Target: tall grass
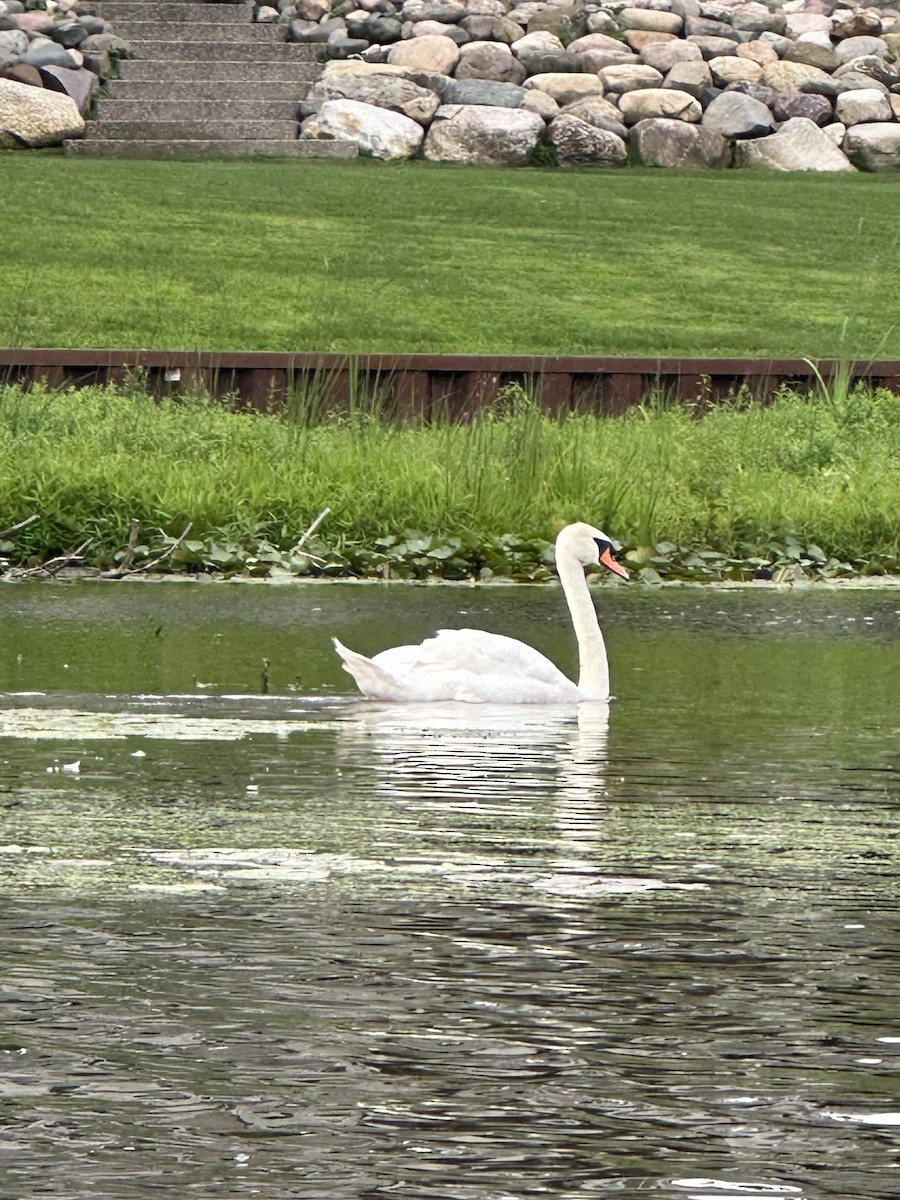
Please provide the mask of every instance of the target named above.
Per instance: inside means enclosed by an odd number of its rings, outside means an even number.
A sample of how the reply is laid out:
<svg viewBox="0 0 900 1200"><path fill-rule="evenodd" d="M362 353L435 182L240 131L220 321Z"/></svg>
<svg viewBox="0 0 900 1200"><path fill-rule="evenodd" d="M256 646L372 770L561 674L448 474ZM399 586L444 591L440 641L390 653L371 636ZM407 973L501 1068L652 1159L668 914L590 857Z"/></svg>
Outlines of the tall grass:
<svg viewBox="0 0 900 1200"><path fill-rule="evenodd" d="M75 392L0 386L0 529L37 513L41 519L17 534L7 552L17 560L46 558L91 538L89 560L107 566L127 540L131 520L175 536L191 521L193 537L222 536L248 544L261 538L286 549L327 504L333 512L319 534L328 546L345 553L410 528L460 540L472 549L504 534L547 540L567 521L586 518L633 548L665 541L733 554L764 554L771 541L793 535L844 561L900 566L900 398L884 390L801 396L785 390L768 406L743 399L696 416L685 408L649 404L616 419L581 414L555 419L522 393L466 426L447 422L418 426L387 421L371 410L315 422L296 411L281 418L236 411L203 397L157 402L139 389L91 388Z"/></svg>

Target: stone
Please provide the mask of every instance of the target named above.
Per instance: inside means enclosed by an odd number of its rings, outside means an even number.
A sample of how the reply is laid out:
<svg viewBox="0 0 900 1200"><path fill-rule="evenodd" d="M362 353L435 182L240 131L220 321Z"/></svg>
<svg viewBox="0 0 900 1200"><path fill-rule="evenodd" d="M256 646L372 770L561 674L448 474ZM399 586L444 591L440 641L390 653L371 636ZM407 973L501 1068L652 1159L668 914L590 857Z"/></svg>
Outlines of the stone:
<svg viewBox="0 0 900 1200"><path fill-rule="evenodd" d="M841 148L846 131L846 127L842 124L838 122L834 122L822 127L822 131L827 135L836 147Z"/></svg>
<svg viewBox="0 0 900 1200"><path fill-rule="evenodd" d="M631 142L637 162L644 166L697 169L723 169L731 166L732 154L730 142L719 133L696 124L662 118L642 120L634 126L631 132Z"/></svg>
<svg viewBox="0 0 900 1200"><path fill-rule="evenodd" d="M702 60L676 63L666 76L663 87L686 92L698 100L701 100L706 90L712 86L712 77L708 64Z"/></svg>
<svg viewBox="0 0 900 1200"><path fill-rule="evenodd" d="M426 137L423 150L424 155L428 160L513 167L527 165L545 128L542 116L524 109L514 110L502 107L467 105L446 105L439 108Z"/></svg>
<svg viewBox="0 0 900 1200"><path fill-rule="evenodd" d="M784 55L784 61L794 62L816 67L827 72L833 72L840 64L840 59L831 46L825 47L814 41L808 40L797 40Z"/></svg>
<svg viewBox="0 0 900 1200"><path fill-rule="evenodd" d="M532 76L525 81L524 88L529 89L538 89L551 96L561 106L590 95L603 95L603 84L598 76L591 74L559 73L546 73Z"/></svg>
<svg viewBox="0 0 900 1200"><path fill-rule="evenodd" d="M560 114L547 127L548 140L555 150L560 166L572 166L609 168L626 166L628 154L625 141L613 133L590 124L570 114Z"/></svg>
<svg viewBox="0 0 900 1200"><path fill-rule="evenodd" d="M426 21L436 21L448 24L454 24L462 20L467 14L467 6L459 0L404 0L400 14L401 20L413 22Z"/></svg>
<svg viewBox="0 0 900 1200"><path fill-rule="evenodd" d="M724 89L728 84L742 81L749 82L757 82L761 79L763 67L759 64L736 56L724 56L711 59L708 64L714 85Z"/></svg>
<svg viewBox="0 0 900 1200"><path fill-rule="evenodd" d="M702 55L698 46L683 40L662 43L656 42L642 48L640 58L643 63L665 74L677 63L688 61L702 61Z"/></svg>
<svg viewBox="0 0 900 1200"><path fill-rule="evenodd" d="M829 94L829 89L835 86L827 73L815 67L799 63L782 61L764 66L760 82L780 92L786 92L802 90L819 90L810 86L818 84L825 90L821 94Z"/></svg>
<svg viewBox="0 0 900 1200"><path fill-rule="evenodd" d="M523 64L517 59L508 45L504 43L482 42L471 42L460 49L459 61L455 73L456 79L479 79L518 85L523 83L527 77L527 72Z"/></svg>
<svg viewBox="0 0 900 1200"><path fill-rule="evenodd" d="M756 34L768 31L783 34L786 27L786 21L783 13L770 11L765 5L757 3L748 3L732 10L731 15L731 23L738 32Z"/></svg>
<svg viewBox="0 0 900 1200"><path fill-rule="evenodd" d="M873 9L861 9L854 11L846 11L839 17L835 17L832 28L832 35L835 39L840 40L858 36L877 36L881 34L882 25L880 13Z"/></svg>
<svg viewBox="0 0 900 1200"><path fill-rule="evenodd" d="M58 144L66 139L82 136L86 124L71 96L0 77L0 148L42 147Z"/></svg>
<svg viewBox="0 0 900 1200"><path fill-rule="evenodd" d="M367 50L369 45L366 40L352 38L341 32L335 32L329 38L327 43L329 56L334 59L349 59L361 54Z"/></svg>
<svg viewBox="0 0 900 1200"><path fill-rule="evenodd" d="M835 52L841 64L845 64L856 58L873 55L879 58L885 58L888 53L888 45L881 37L853 37L840 42L835 46Z"/></svg>
<svg viewBox="0 0 900 1200"><path fill-rule="evenodd" d="M371 42L376 42L381 45L389 45L402 39L402 27L400 21L395 17L385 15L378 13L371 13L364 10L357 10L348 14L345 19L348 32L351 36L365 39Z"/></svg>
<svg viewBox="0 0 900 1200"><path fill-rule="evenodd" d="M565 46L584 35L588 30L583 6L554 3L533 16L527 23L528 34L544 31L556 36Z"/></svg>
<svg viewBox="0 0 900 1200"><path fill-rule="evenodd" d="M468 33L472 41L481 41L511 44L525 36L525 29L505 16L475 15L469 15L460 22L460 26Z"/></svg>
<svg viewBox="0 0 900 1200"><path fill-rule="evenodd" d="M93 97L100 85L98 77L85 69L72 70L67 68L51 66L39 69L44 88L71 96L83 117L88 111Z"/></svg>
<svg viewBox="0 0 900 1200"><path fill-rule="evenodd" d="M440 103L438 96L433 92L416 84L401 75L378 72L363 73L349 71L325 76L313 84L300 106L301 117L306 117L321 110L324 103L337 100L351 100L400 113L424 126L430 122Z"/></svg>
<svg viewBox="0 0 900 1200"><path fill-rule="evenodd" d="M851 162L861 170L878 172L900 170L900 124L895 123L870 123L849 127L846 131L843 144L844 151Z"/></svg>
<svg viewBox="0 0 900 1200"><path fill-rule="evenodd" d="M893 112L888 96L878 89L868 88L848 91L838 95L835 101L835 111L837 119L849 127L871 122L893 120Z"/></svg>
<svg viewBox="0 0 900 1200"><path fill-rule="evenodd" d="M64 67L70 69L77 69L80 64L76 59L73 52L54 42L45 42L40 44L32 42L27 52L21 56L20 61L39 68L53 66Z"/></svg>
<svg viewBox="0 0 900 1200"><path fill-rule="evenodd" d="M685 91L669 88L657 88L653 89L640 89L620 95L619 106L627 125L633 125L640 121L653 118L666 118L691 123L700 121L702 114L702 108L698 100Z"/></svg>
<svg viewBox="0 0 900 1200"><path fill-rule="evenodd" d="M15 23L17 28L32 34L42 34L49 35L55 24L53 17L48 12L40 10L22 12L15 15Z"/></svg>
<svg viewBox="0 0 900 1200"><path fill-rule="evenodd" d="M460 27L431 20L425 20L411 25L412 37L418 37L434 35L449 37L459 46L466 44L471 40L467 32Z"/></svg>
<svg viewBox="0 0 900 1200"><path fill-rule="evenodd" d="M804 118L795 118L788 121L772 136L736 143L735 148L735 166L747 168L761 168L779 171L854 171L854 167L845 154L835 146L831 138L812 121Z"/></svg>
<svg viewBox="0 0 900 1200"><path fill-rule="evenodd" d="M391 46L388 57L389 64L406 66L439 74L451 75L460 59L460 50L451 39L438 35L431 35L396 43Z"/></svg>
<svg viewBox="0 0 900 1200"><path fill-rule="evenodd" d="M329 14L331 10L330 0L291 0L298 18L318 23L321 19Z"/></svg>
<svg viewBox="0 0 900 1200"><path fill-rule="evenodd" d="M575 69L580 71L598 74L607 67L618 66L639 65L641 60L639 56L628 50L623 46L621 52L613 52L602 50L592 50L581 52L575 55Z"/></svg>
<svg viewBox="0 0 900 1200"><path fill-rule="evenodd" d="M724 137L737 139L758 138L774 130L774 118L769 108L752 97L736 91L727 91L720 94L711 102L703 114L702 123L705 127L719 133Z"/></svg>
<svg viewBox="0 0 900 1200"><path fill-rule="evenodd" d="M840 66L834 73L835 78L844 79L848 76L866 76L873 80L877 83L889 88L900 82L900 68L895 64L889 64L876 56L869 55L856 58L847 63Z"/></svg>
<svg viewBox="0 0 900 1200"><path fill-rule="evenodd" d="M739 32L730 24L723 21L697 16L688 15L684 21L684 30L687 37L693 36L722 38L736 42L742 40Z"/></svg>
<svg viewBox="0 0 900 1200"><path fill-rule="evenodd" d="M773 115L779 123L798 117L804 117L812 120L818 125L823 127L833 122L834 112L831 101L825 96L795 92L775 93L769 105Z"/></svg>
<svg viewBox="0 0 900 1200"><path fill-rule="evenodd" d="M684 20L680 15L674 12L641 8L623 8L617 15L618 24L624 30L648 31L672 34L677 34L681 32L684 26Z"/></svg>
<svg viewBox="0 0 900 1200"><path fill-rule="evenodd" d="M604 34L594 33L589 33L570 43L568 47L569 53L578 54L590 51L601 51L615 54L623 52L623 42Z"/></svg>
<svg viewBox="0 0 900 1200"><path fill-rule="evenodd" d="M680 40L675 34L638 30L627 30L624 36L626 44L634 51L639 54L645 46L658 44L662 42L676 42Z"/></svg>
<svg viewBox="0 0 900 1200"><path fill-rule="evenodd" d="M76 47L89 36L87 29L78 21L73 19L64 19L54 23L53 27L47 34L55 41L66 48Z"/></svg>
<svg viewBox="0 0 900 1200"><path fill-rule="evenodd" d="M547 94L536 89L525 91L521 107L535 113L539 114L546 123L551 120L560 112L560 107L554 99Z"/></svg>
<svg viewBox="0 0 900 1200"><path fill-rule="evenodd" d="M701 51L702 57L708 60L715 57L737 54L738 43L725 38L699 35L693 35L687 40L692 44L696 45Z"/></svg>
<svg viewBox="0 0 900 1200"><path fill-rule="evenodd" d="M875 89L885 94L889 93L891 87L872 76L855 70L847 71L842 70L840 74L836 73L830 80L833 90L827 94L836 95L845 92L855 90Z"/></svg>
<svg viewBox="0 0 900 1200"><path fill-rule="evenodd" d="M599 76L605 90L614 93L624 93L641 88L657 88L661 86L664 78L662 73L650 67L639 65L623 65L607 67L600 71Z"/></svg>
<svg viewBox="0 0 900 1200"><path fill-rule="evenodd" d="M387 160L409 158L417 152L424 138L424 130L419 123L400 113L352 100L332 100L324 103L318 113L306 119L301 126L300 138L304 140L329 140L355 144L361 154Z"/></svg>
<svg viewBox="0 0 900 1200"><path fill-rule="evenodd" d="M785 34L794 41L804 34L815 31L822 32L830 35L833 20L827 14L808 11L797 11L785 13Z"/></svg>
<svg viewBox="0 0 900 1200"><path fill-rule="evenodd" d="M790 49L793 44L793 40L778 34L768 31L761 33L758 40L766 45L770 45L776 52L779 58L782 58Z"/></svg>
<svg viewBox="0 0 900 1200"><path fill-rule="evenodd" d="M14 63L3 68L0 74L4 78L38 88L43 87L43 82L40 70L22 63Z"/></svg>
<svg viewBox="0 0 900 1200"><path fill-rule="evenodd" d="M446 89L442 98L444 103L450 105L486 105L496 107L518 108L523 106L526 95L525 89L514 84L475 78L455 79Z"/></svg>
<svg viewBox="0 0 900 1200"><path fill-rule="evenodd" d="M574 102L564 107L564 113L578 118L597 128L606 130L615 134L624 141L628 139L628 132L623 120L621 110L602 97L592 96Z"/></svg>
<svg viewBox="0 0 900 1200"><path fill-rule="evenodd" d="M541 71L556 69L546 64L551 63L557 64L562 60L567 60L566 48L558 37L547 31L529 32L511 45L512 52L530 75Z"/></svg>
<svg viewBox="0 0 900 1200"><path fill-rule="evenodd" d="M0 30L0 50L5 50L15 56L18 56L26 52L29 44L29 39L27 35L24 31L17 29L10 29L6 30Z"/></svg>

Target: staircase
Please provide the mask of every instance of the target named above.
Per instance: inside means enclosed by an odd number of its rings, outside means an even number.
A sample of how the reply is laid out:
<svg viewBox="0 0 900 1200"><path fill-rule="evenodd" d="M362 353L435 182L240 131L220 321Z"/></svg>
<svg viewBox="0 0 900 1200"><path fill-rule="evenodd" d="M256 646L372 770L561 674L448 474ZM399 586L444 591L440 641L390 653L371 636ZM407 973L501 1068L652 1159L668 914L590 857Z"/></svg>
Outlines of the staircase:
<svg viewBox="0 0 900 1200"><path fill-rule="evenodd" d="M65 142L67 156L178 159L268 156L354 158L356 147L339 142L298 141L298 105L321 70L315 59L316 47L286 43L283 26L254 23L252 2L213 3L148 0L98 0L97 11L132 48L135 58L120 60L120 77L108 82L108 95L98 100L96 118L88 122L84 138Z"/></svg>

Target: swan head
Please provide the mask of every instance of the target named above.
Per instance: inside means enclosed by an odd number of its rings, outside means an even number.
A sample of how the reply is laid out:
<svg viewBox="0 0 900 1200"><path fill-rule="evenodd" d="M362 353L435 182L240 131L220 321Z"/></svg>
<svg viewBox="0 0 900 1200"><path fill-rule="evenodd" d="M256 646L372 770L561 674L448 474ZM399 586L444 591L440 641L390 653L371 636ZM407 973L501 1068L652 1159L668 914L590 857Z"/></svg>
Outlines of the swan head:
<svg viewBox="0 0 900 1200"><path fill-rule="evenodd" d="M584 522L579 522L567 526L561 531L556 540L557 561L562 556L573 558L583 566L601 565L620 577L625 579L629 578L627 570L615 560L612 540L603 531Z"/></svg>

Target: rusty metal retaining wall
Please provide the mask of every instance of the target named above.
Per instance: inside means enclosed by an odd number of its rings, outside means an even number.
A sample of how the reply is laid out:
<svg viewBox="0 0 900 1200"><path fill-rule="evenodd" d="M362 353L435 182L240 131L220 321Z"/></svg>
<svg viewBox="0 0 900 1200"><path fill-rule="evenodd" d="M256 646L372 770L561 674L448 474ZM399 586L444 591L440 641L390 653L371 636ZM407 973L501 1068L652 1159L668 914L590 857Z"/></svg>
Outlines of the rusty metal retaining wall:
<svg viewBox="0 0 900 1200"><path fill-rule="evenodd" d="M834 360L758 359L625 358L435 355L353 355L303 353L85 349L0 349L0 381L45 382L51 386L121 383L137 378L154 394L177 394L200 389L262 411L278 409L304 393L329 411L377 400L380 410L402 416L469 418L481 407L494 401L505 384L518 383L535 387L544 406L555 412L586 410L610 414L621 413L654 392L685 402L713 402L744 388L763 400L783 383L806 389L847 369L852 380L866 380L900 393L900 360L838 365Z"/></svg>

